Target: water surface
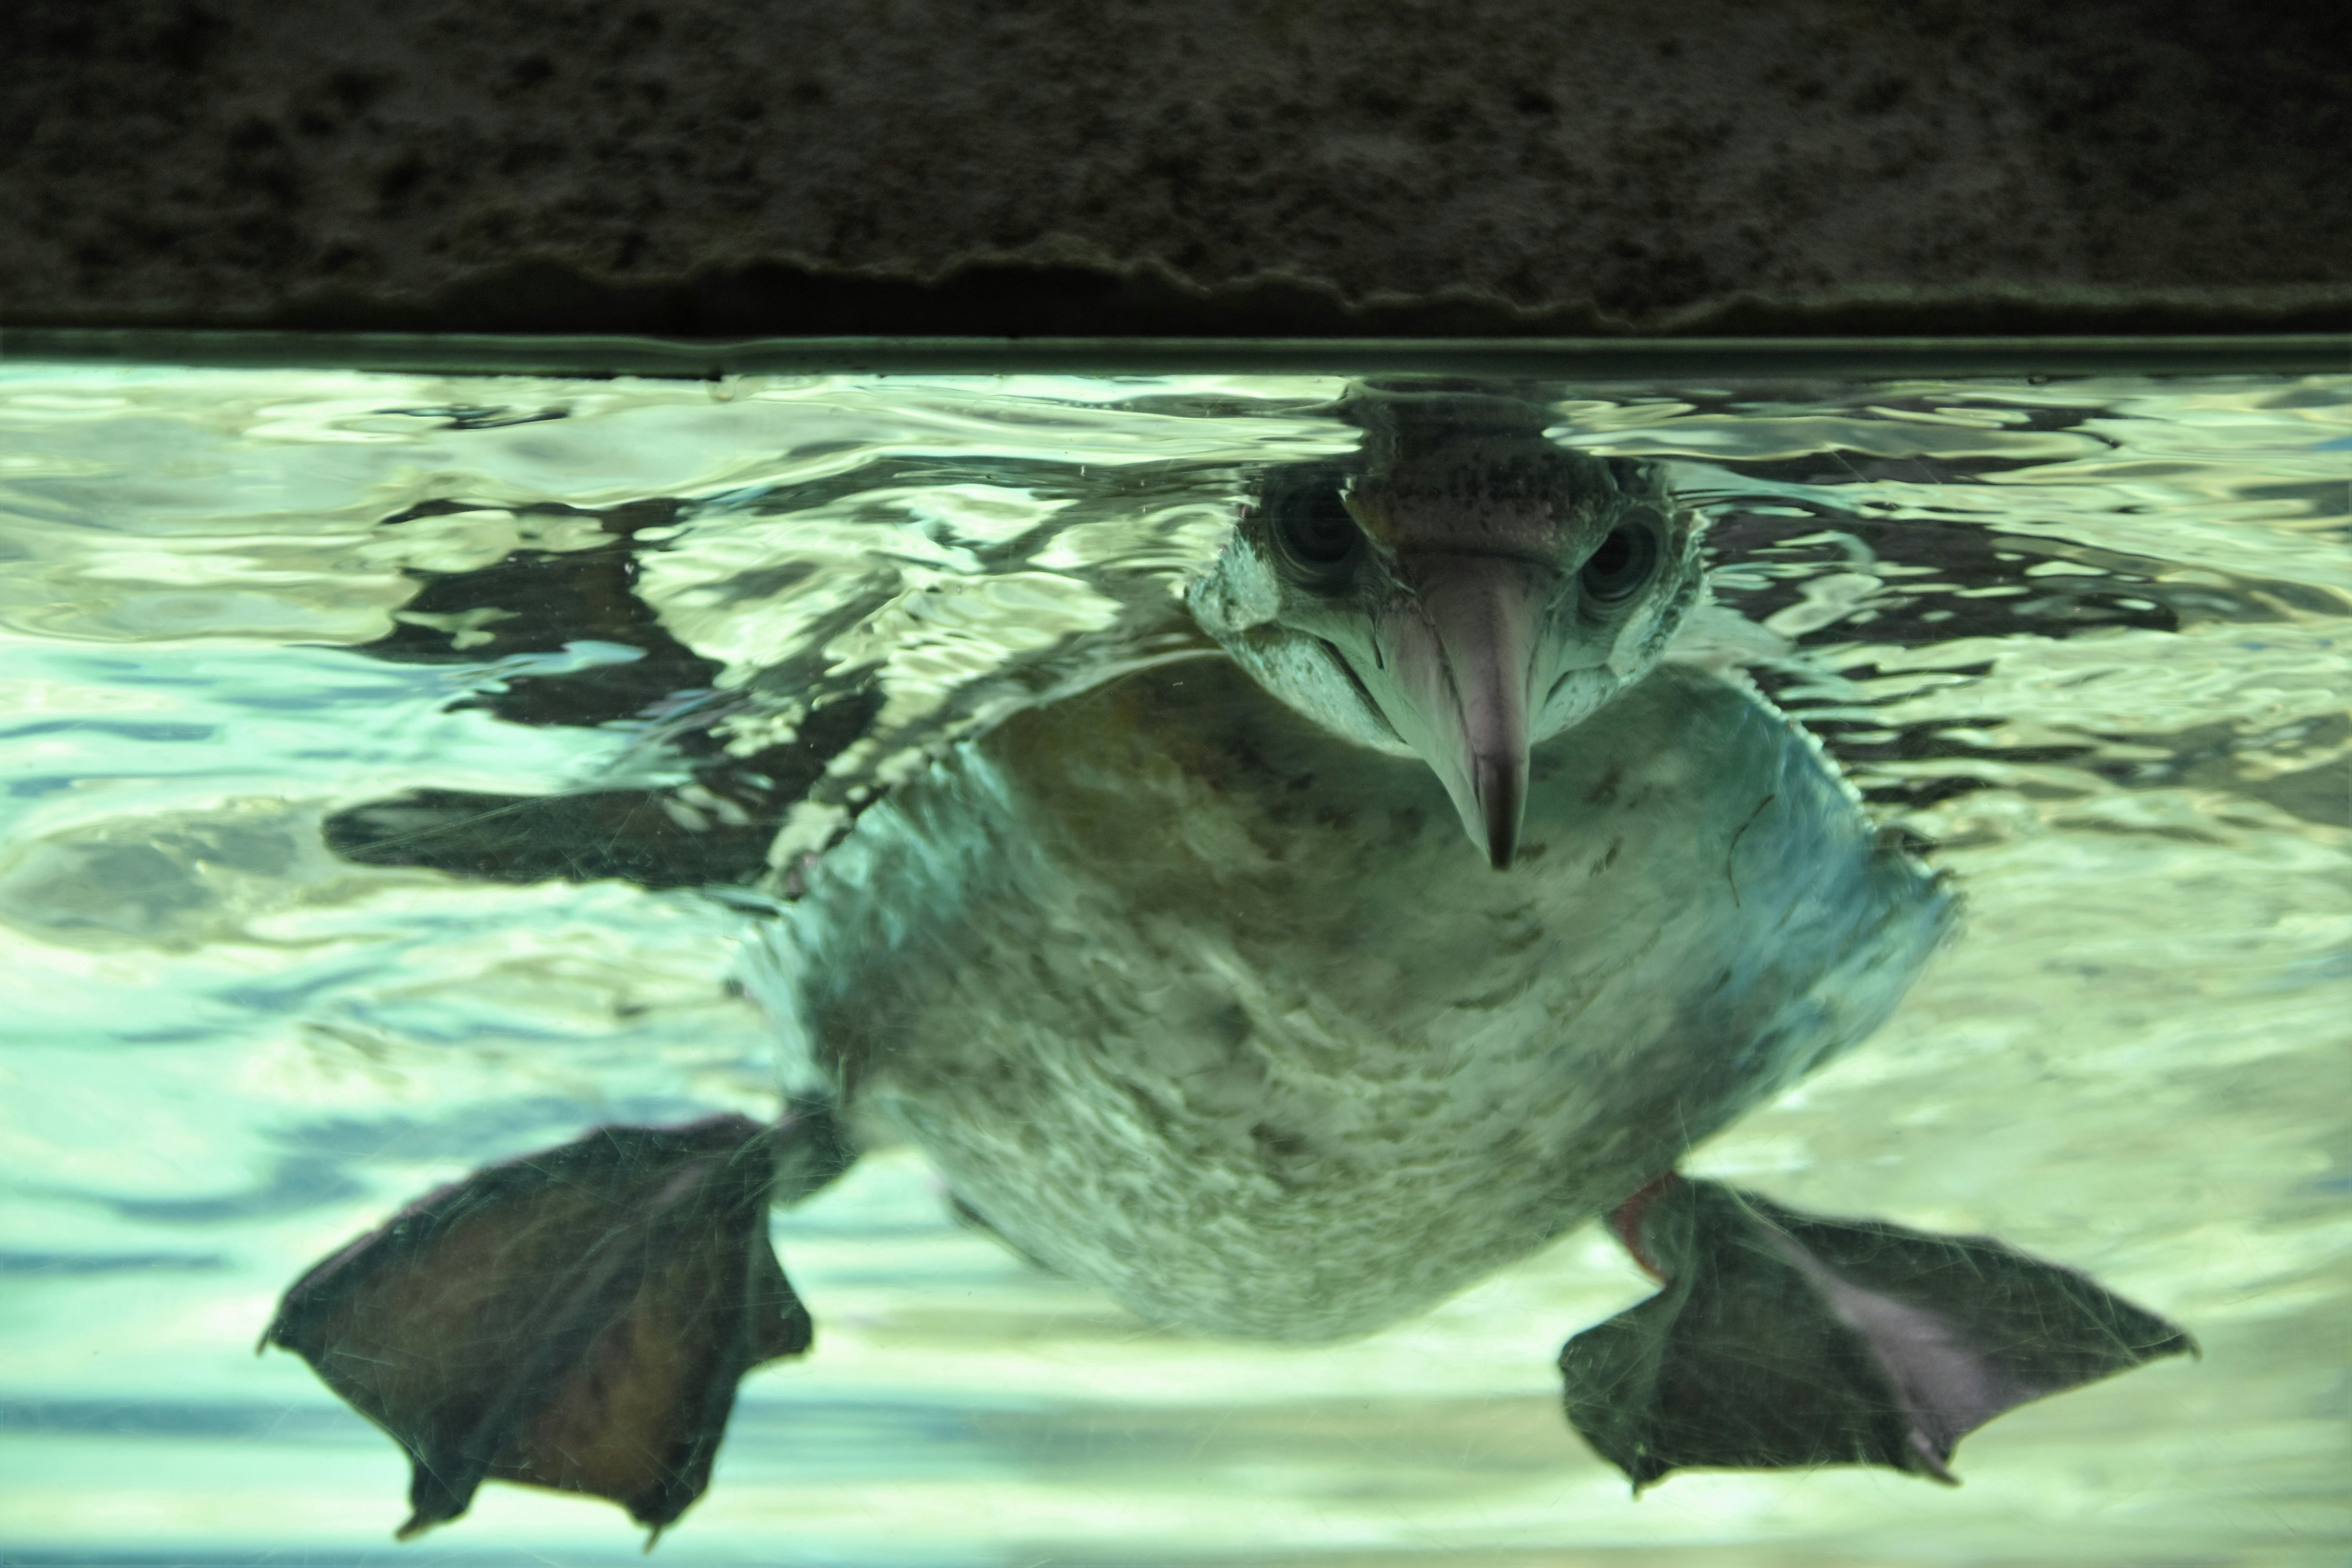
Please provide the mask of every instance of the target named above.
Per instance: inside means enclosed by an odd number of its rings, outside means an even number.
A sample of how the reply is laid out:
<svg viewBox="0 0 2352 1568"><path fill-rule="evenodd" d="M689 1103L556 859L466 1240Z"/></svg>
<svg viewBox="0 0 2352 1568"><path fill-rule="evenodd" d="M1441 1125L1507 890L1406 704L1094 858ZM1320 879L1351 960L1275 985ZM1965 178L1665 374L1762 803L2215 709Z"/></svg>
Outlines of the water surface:
<svg viewBox="0 0 2352 1568"><path fill-rule="evenodd" d="M834 729L741 842L703 869L748 877L821 847L932 749L1154 649L1166 597L1215 550L1256 467L1351 449L1358 434L1325 410L1345 382L1309 376L742 377L719 383L13 364L0 365L0 971L8 974L0 1085L0 1561L618 1562L637 1537L608 1505L493 1485L462 1523L395 1549L405 1462L288 1355L249 1355L279 1289L308 1263L427 1186L600 1122L774 1110L764 1024L728 982L757 893L638 886L587 832L497 880L329 847L339 814L412 790L487 801L631 790L688 827L728 826L730 802L696 795L698 758ZM2352 1199L2352 375L1557 386L1557 440L1657 460L1712 521L1717 604L1685 656L1742 668L1824 738L1882 819L1918 838L1966 893L1964 931L1870 1044L1702 1148L1689 1164L1810 1209L1998 1237L2077 1267L2194 1331L2206 1351L2012 1413L1964 1444L1958 1493L1876 1471L1679 1475L1636 1502L1559 1418L1558 1344L1650 1288L1592 1228L1401 1328L1328 1350L1223 1344L1150 1328L962 1226L910 1155L877 1157L775 1230L821 1329L818 1352L750 1379L711 1492L660 1544L671 1563L2333 1563L2347 1553Z"/></svg>

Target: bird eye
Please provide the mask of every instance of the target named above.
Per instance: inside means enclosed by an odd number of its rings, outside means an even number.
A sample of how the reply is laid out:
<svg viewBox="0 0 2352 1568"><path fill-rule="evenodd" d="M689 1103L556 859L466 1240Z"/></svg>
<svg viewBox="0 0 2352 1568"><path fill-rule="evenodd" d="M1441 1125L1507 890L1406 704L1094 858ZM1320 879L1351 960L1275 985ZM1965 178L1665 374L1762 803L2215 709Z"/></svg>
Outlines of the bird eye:
<svg viewBox="0 0 2352 1568"><path fill-rule="evenodd" d="M1626 599L1646 584L1655 569L1659 552L1654 532L1645 528L1629 523L1613 530L1586 561L1580 574L1585 595L1593 601L1611 605Z"/></svg>
<svg viewBox="0 0 2352 1568"><path fill-rule="evenodd" d="M1364 538L1346 507L1338 488L1318 488L1297 498L1279 516L1274 531L1283 558L1294 577L1311 583L1332 584L1344 577Z"/></svg>

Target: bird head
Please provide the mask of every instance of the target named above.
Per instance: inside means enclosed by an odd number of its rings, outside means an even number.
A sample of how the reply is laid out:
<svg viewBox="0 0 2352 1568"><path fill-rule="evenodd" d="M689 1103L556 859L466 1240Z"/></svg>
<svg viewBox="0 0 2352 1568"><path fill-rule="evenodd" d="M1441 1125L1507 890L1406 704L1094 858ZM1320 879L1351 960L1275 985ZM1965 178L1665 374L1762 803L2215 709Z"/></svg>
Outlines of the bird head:
<svg viewBox="0 0 2352 1568"><path fill-rule="evenodd" d="M1549 411L1538 403L1489 395L1360 390L1339 407L1367 437L1353 458L1269 471L1214 566L1191 585L1187 602L1202 628L1279 700L1345 738L1384 752L1421 757L1444 784L1471 839L1498 870L1511 864L1524 813L1531 748L1574 727L1652 669L1703 590L1696 522L1673 500L1654 465L1575 452L1544 437Z"/></svg>

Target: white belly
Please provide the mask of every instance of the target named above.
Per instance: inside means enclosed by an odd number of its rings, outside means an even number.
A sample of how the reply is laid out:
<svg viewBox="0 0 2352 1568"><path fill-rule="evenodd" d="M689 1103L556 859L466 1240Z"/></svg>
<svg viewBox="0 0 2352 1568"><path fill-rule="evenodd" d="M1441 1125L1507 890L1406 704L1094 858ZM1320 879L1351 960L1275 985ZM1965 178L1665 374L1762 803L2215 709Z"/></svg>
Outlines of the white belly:
<svg viewBox="0 0 2352 1568"><path fill-rule="evenodd" d="M1665 670L1537 756L1520 862L1497 874L1466 841L1428 771L1308 731L1223 664L1151 673L1009 723L873 811L821 866L755 975L797 1052L835 1082L860 1126L917 1140L959 1194L1026 1252L1103 1284L1144 1315L1221 1334L1309 1339L1366 1331L1430 1305L1622 1198L1698 1138L1871 1029L1908 984L1947 919L1948 902L1907 859L1874 849L1870 826L1809 743L1748 696L1698 676Z"/></svg>

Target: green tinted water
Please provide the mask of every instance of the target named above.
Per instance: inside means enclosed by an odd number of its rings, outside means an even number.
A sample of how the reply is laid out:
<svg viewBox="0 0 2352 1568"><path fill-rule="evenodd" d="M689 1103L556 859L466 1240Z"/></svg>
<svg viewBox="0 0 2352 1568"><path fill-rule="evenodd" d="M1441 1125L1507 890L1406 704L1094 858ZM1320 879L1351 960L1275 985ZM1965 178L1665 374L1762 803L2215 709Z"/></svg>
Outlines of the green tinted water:
<svg viewBox="0 0 2352 1568"><path fill-rule="evenodd" d="M744 912L728 900L608 879L498 883L339 858L321 837L331 813L416 786L518 796L683 779L670 738L698 711L749 737L793 726L815 700L878 691L877 719L782 822L784 851L815 847L931 747L1151 648L1152 611L1215 550L1254 465L1350 449L1357 432L1318 410L1345 384L1309 376L751 377L711 383L16 365L0 366L0 1561L588 1562L635 1556L636 1534L605 1504L492 1486L461 1524L395 1549L405 1462L288 1355L249 1355L278 1291L304 1266L427 1186L598 1122L774 1110L762 1020L726 986ZM910 1155L877 1157L775 1230L820 1326L818 1352L750 1380L710 1494L661 1544L663 1560L909 1563L2329 1563L2347 1554L2352 1226L2352 375L1561 388L1557 439L1657 459L1714 521L1717 611L1688 639L1687 657L1741 664L1828 740L1883 817L1931 842L1969 901L1964 933L1871 1044L1704 1147L1691 1163L1808 1208L2001 1237L2081 1268L2194 1331L2206 1359L2169 1362L2011 1414L1965 1443L1956 1494L1877 1471L1680 1475L1639 1500L1563 1426L1552 1360L1561 1340L1651 1288L1593 1229L1399 1329L1331 1350L1232 1346L1154 1330L961 1226ZM536 678L631 668L638 648L495 604L420 597L509 562L532 583L604 582L626 531L639 600L727 696L590 727L512 722L497 702Z"/></svg>

